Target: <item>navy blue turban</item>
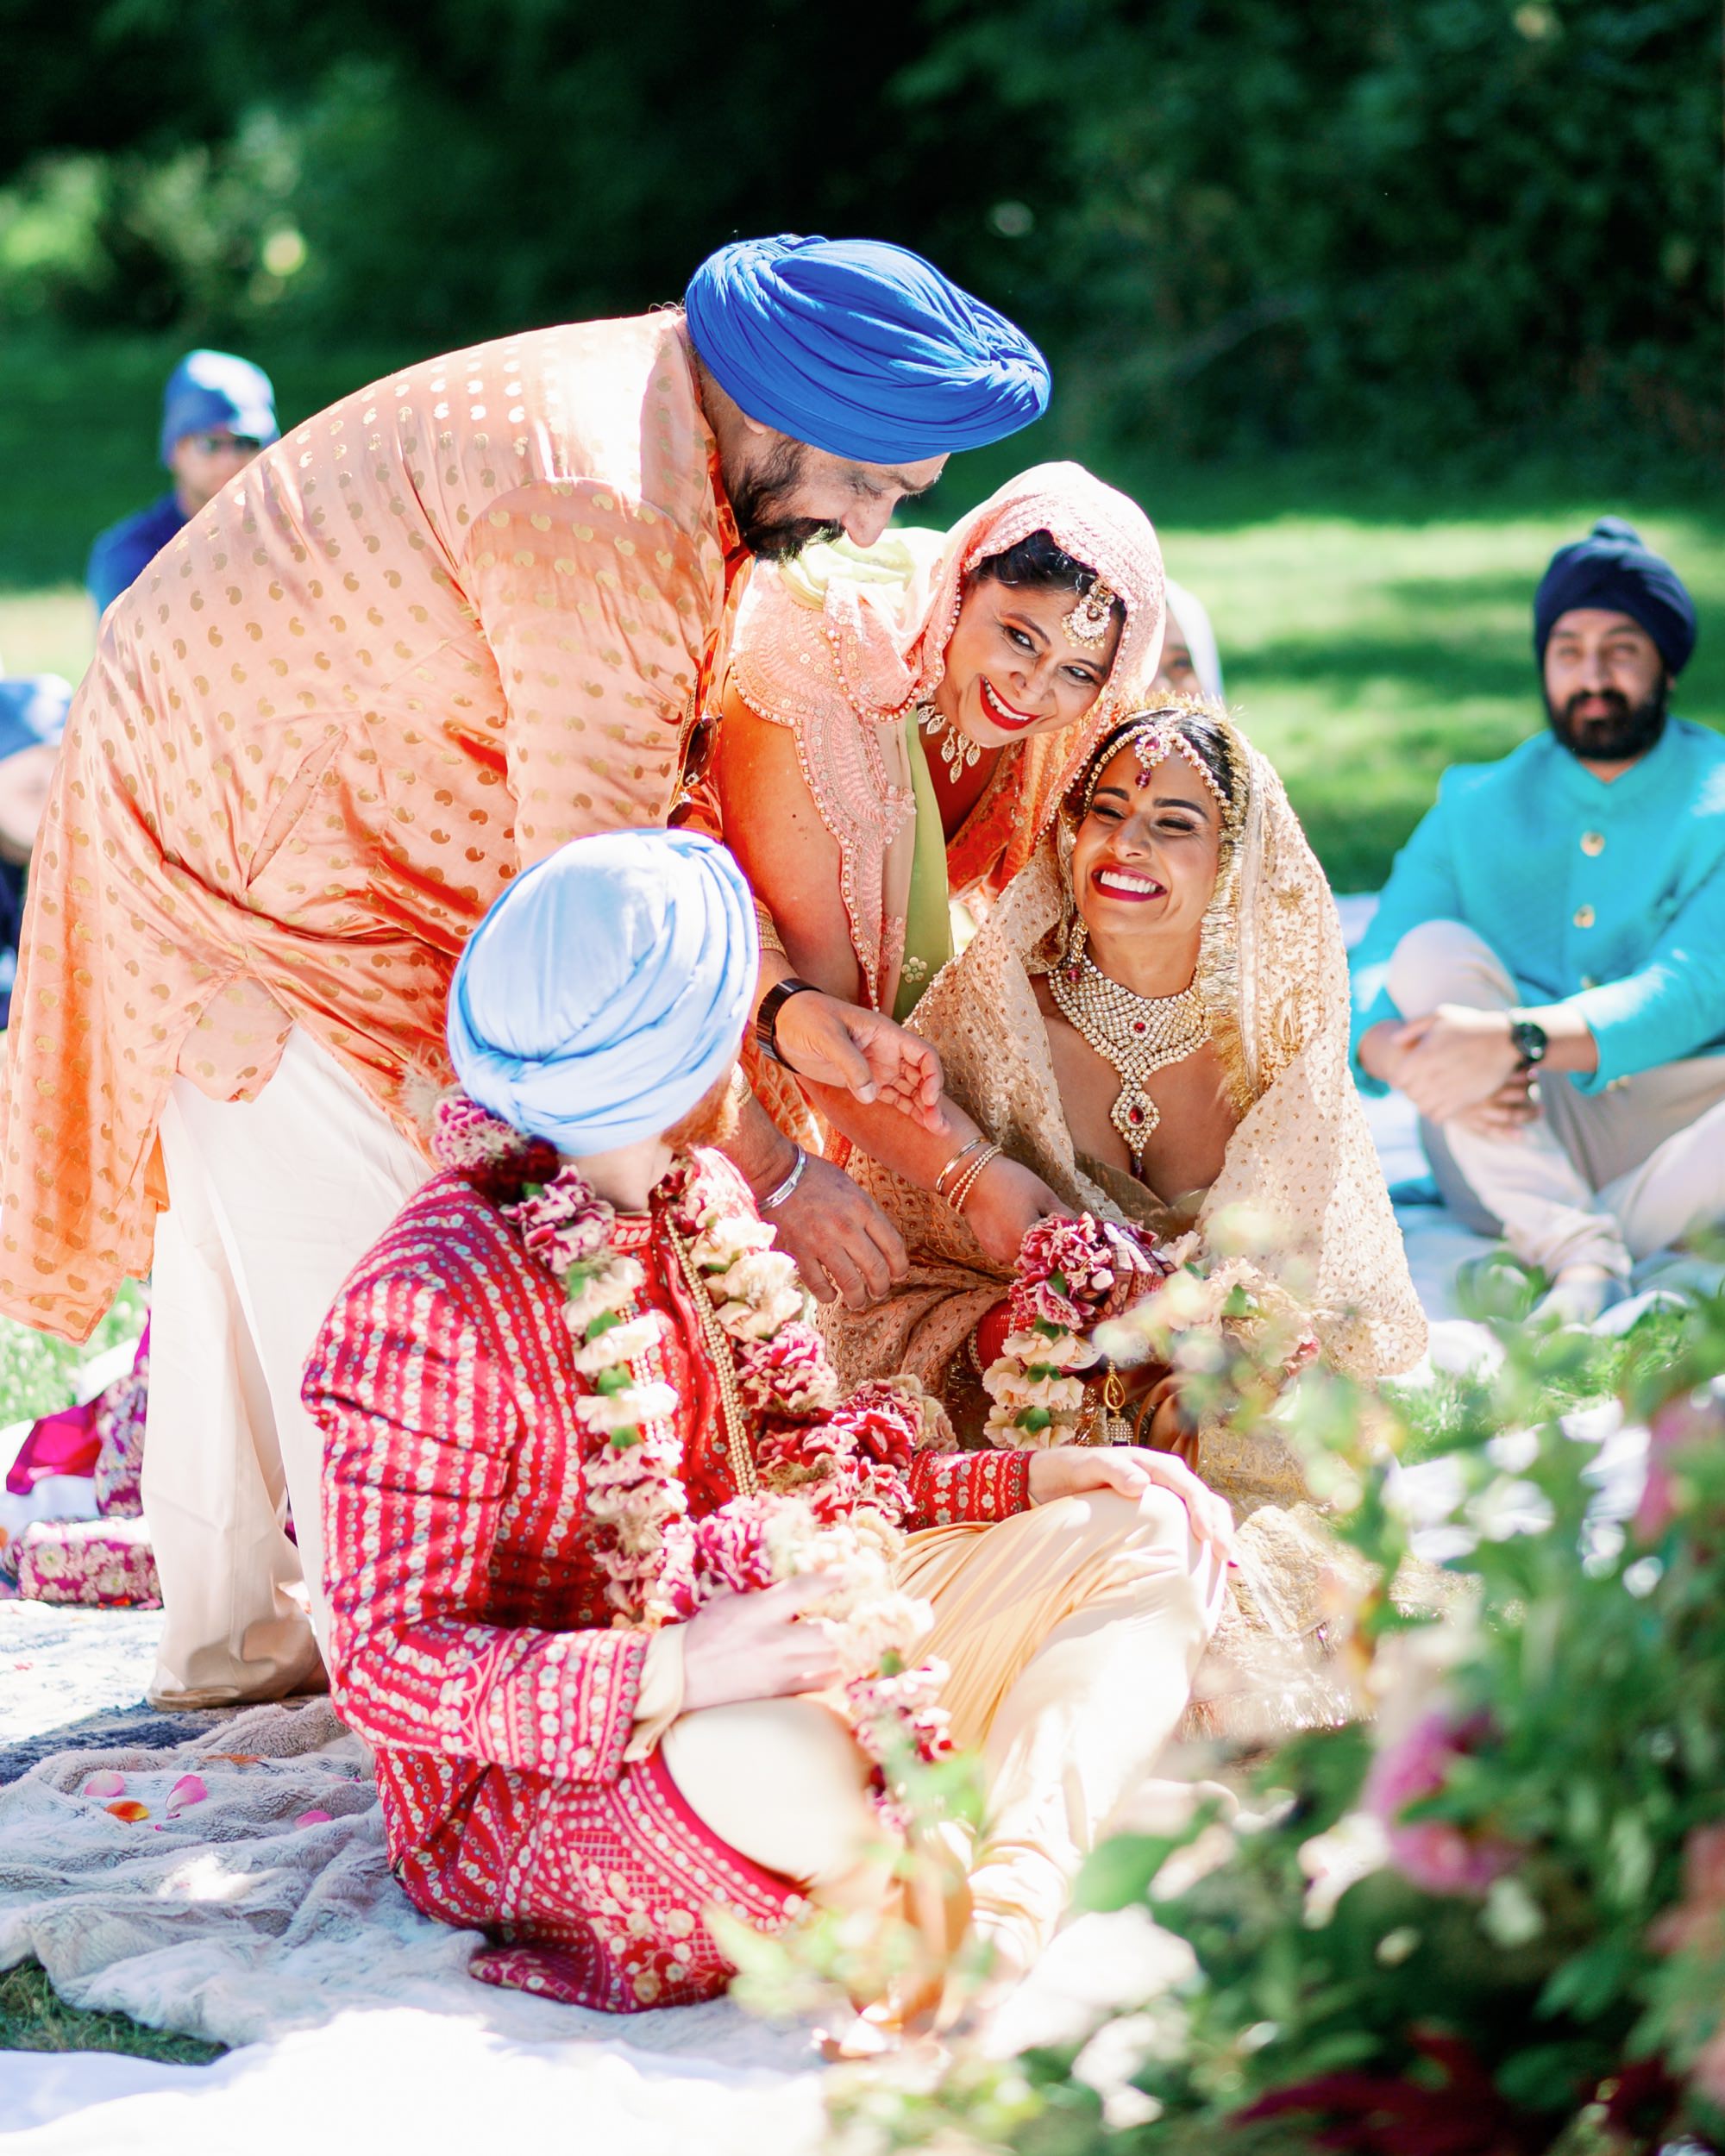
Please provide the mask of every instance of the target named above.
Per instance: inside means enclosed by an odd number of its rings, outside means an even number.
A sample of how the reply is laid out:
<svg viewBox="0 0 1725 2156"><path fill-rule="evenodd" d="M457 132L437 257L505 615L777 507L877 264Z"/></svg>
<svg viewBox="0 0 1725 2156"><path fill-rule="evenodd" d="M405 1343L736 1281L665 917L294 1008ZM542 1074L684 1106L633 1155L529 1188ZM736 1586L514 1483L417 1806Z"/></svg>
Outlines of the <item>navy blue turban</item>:
<svg viewBox="0 0 1725 2156"><path fill-rule="evenodd" d="M618 831L572 841L511 882L467 942L451 982L446 1031L452 1062L467 1095L510 1125L579 1158L661 1134L690 1111L735 1062L757 987L758 937L752 893L727 850L696 832L654 829Z"/></svg>
<svg viewBox="0 0 1725 2156"><path fill-rule="evenodd" d="M1542 665L1547 642L1559 617L1574 609L1590 608L1626 614L1636 621L1652 638L1672 676L1679 673L1691 655L1698 635L1696 611L1691 597L1672 566L1646 546L1636 531L1624 519L1600 518L1586 538L1561 548L1554 555L1536 592L1534 605L1534 647Z"/></svg>
<svg viewBox="0 0 1725 2156"><path fill-rule="evenodd" d="M750 418L835 455L879 464L905 463L994 442L1027 425L1045 411L1051 388L1048 365L1037 348L1010 322L956 285L918 254L880 241L784 235L734 242L709 257L694 273L684 298L693 346L720 385Z"/></svg>

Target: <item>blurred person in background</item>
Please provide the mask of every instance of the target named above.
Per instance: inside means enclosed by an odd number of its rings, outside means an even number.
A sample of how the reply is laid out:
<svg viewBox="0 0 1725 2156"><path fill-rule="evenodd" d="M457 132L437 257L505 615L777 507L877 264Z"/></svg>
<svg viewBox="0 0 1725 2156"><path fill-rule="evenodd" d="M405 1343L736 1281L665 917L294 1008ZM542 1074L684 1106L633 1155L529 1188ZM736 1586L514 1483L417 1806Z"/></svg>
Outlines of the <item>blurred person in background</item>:
<svg viewBox="0 0 1725 2156"><path fill-rule="evenodd" d="M818 536L873 543L901 498L933 484L950 451L999 441L1040 416L1050 388L1045 361L1019 330L912 254L879 242L781 237L731 243L696 270L681 308L529 331L411 366L337 402L264 452L177 535L104 617L96 657L73 705L27 904L19 990L43 1016L14 1040L0 1151L0 1308L24 1323L85 1338L124 1278L154 1269L152 1356L145 1501L167 1614L151 1697L189 1707L283 1696L322 1676L306 1597L322 1580L317 1434L299 1401L304 1359L342 1278L430 1170L419 1131L423 1093L448 1071L442 1032L448 980L469 934L509 881L573 837L666 822L694 724L722 668L731 606L752 554L783 558ZM870 1093L927 1085L933 1058L886 1018L807 994L787 1006L777 1038L795 1069ZM774 1169L737 1152L737 1165L762 1189Z"/></svg>
<svg viewBox="0 0 1725 2156"><path fill-rule="evenodd" d="M9 1026L28 868L48 798L60 742L72 693L71 685L57 675L0 680L0 1031Z"/></svg>
<svg viewBox="0 0 1725 2156"><path fill-rule="evenodd" d="M1166 625L1158 671L1153 687L1158 693L1197 696L1218 704L1224 703L1223 678L1218 648L1208 611L1192 592L1170 580L1165 586Z"/></svg>
<svg viewBox="0 0 1725 2156"><path fill-rule="evenodd" d="M1548 728L1493 765L1452 767L1433 807L1397 858L1377 914L1354 956L1355 1053L1368 1090L1396 1087L1421 1111L1422 1140L1444 1200L1468 1225L1496 1236L1551 1282L1536 1316L1588 1324L1625 1294L1633 1263L1725 1219L1725 738L1668 713L1669 696L1697 642L1696 608L1679 576L1622 520L1609 517L1553 556L1534 599L1534 649L1540 667Z"/></svg>
<svg viewBox="0 0 1725 2156"><path fill-rule="evenodd" d="M131 585L166 544L260 451L279 439L273 388L269 377L251 361L235 354L198 348L182 358L166 385L160 438L160 459L174 481L171 490L154 503L102 532L92 545L85 580L98 617Z"/></svg>

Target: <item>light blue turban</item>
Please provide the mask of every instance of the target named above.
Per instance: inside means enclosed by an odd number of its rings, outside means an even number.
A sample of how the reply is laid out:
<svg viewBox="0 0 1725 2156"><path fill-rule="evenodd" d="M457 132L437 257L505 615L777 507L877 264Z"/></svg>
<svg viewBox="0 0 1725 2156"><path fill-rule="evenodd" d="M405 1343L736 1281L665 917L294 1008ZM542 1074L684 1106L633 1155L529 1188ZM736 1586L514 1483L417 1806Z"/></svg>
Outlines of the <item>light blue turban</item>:
<svg viewBox="0 0 1725 2156"><path fill-rule="evenodd" d="M710 256L695 273L685 297L686 318L695 348L720 385L749 417L835 455L881 465L918 461L996 442L1040 417L1049 400L1051 373L1040 352L1012 323L953 284L919 255L881 241L782 235L735 242Z"/></svg>
<svg viewBox="0 0 1725 2156"><path fill-rule="evenodd" d="M492 906L466 946L451 982L446 1035L455 1072L468 1096L517 1128L580 1157L662 1133L695 1105L731 1065L756 997L759 942L751 891L730 853L700 834L652 828L576 839L519 876Z"/></svg>

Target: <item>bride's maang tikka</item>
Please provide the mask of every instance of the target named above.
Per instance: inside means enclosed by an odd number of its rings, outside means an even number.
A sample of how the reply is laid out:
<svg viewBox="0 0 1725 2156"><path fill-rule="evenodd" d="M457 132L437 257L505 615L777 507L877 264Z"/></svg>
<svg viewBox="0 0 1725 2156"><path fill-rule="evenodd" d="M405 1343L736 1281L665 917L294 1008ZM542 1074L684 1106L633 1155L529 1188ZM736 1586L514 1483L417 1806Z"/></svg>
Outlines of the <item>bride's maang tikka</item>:
<svg viewBox="0 0 1725 2156"><path fill-rule="evenodd" d="M1072 611L1063 617L1063 627L1070 641L1085 648L1096 648L1105 643L1117 594L1110 585L1098 574L1088 591L1080 595Z"/></svg>
<svg viewBox="0 0 1725 2156"><path fill-rule="evenodd" d="M1171 755L1182 755L1214 799L1226 830L1233 817L1233 806L1206 760L1177 724L1176 712L1164 711L1147 714L1121 730L1113 742L1113 755L1130 744L1140 768L1136 784L1140 789L1149 784L1151 772ZM1079 813L1081 818L1088 813L1106 761L1098 755L1093 761L1087 778Z"/></svg>

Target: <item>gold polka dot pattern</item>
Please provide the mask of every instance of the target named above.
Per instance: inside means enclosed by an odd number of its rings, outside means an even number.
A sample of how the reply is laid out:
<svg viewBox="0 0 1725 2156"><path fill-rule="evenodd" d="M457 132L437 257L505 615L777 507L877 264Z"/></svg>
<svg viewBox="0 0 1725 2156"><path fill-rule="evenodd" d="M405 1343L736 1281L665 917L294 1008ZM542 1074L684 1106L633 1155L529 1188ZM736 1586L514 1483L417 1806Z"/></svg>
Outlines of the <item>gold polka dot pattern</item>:
<svg viewBox="0 0 1725 2156"><path fill-rule="evenodd" d="M679 316L543 329L426 362L330 406L268 449L176 537L105 617L97 655L74 706L33 871L10 1043L0 1177L0 1308L22 1321L82 1337L104 1310L121 1276L147 1270L161 1188L155 1126L176 1074L216 1099L254 1098L273 1070L290 1025L302 1023L405 1125L401 1084L413 1070L442 1071L446 984L465 938L512 874L576 835L666 820L692 721L719 666L740 555Z"/></svg>

